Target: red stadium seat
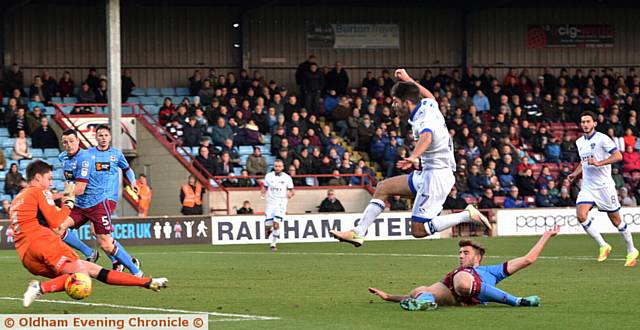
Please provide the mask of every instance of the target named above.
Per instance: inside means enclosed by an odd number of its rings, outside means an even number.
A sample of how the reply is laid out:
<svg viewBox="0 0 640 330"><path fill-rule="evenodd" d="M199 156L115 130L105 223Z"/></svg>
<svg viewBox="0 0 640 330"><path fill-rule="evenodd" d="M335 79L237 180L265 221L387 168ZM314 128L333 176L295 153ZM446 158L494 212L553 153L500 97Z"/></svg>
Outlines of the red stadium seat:
<svg viewBox="0 0 640 330"><path fill-rule="evenodd" d="M503 196L495 196L493 200L494 202L497 206L502 207L504 205L505 197Z"/></svg>
<svg viewBox="0 0 640 330"><path fill-rule="evenodd" d="M524 200L527 205L534 205L535 203L535 196L524 196Z"/></svg>
<svg viewBox="0 0 640 330"><path fill-rule="evenodd" d="M579 130L579 126L575 123L571 122L566 122L565 121L564 126L567 130Z"/></svg>

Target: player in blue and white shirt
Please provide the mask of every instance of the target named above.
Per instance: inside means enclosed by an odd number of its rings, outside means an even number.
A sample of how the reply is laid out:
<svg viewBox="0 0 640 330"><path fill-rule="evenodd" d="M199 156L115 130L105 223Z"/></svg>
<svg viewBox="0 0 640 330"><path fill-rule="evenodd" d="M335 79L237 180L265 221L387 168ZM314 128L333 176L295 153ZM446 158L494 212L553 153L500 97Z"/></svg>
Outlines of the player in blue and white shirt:
<svg viewBox="0 0 640 330"><path fill-rule="evenodd" d="M481 245L469 240L460 240L459 245L459 267L447 274L444 279L429 286L422 286L415 288L407 295L398 295L390 294L376 288L368 288L369 292L378 296L385 301L398 302L402 308L409 311L430 310L436 309L438 305L443 306L470 306L492 302L517 307L538 307L541 299L537 296L521 297L514 296L496 287L501 281L534 263L550 239L560 231L560 226L556 226L545 232L539 240L526 255L509 260L501 264L483 266L481 263L486 251Z"/></svg>
<svg viewBox="0 0 640 330"><path fill-rule="evenodd" d="M122 152L118 149L111 147L111 143L112 137L110 127L106 125L99 125L96 129L96 138L98 145L90 148L87 151L91 156L96 165L96 170L93 175L106 192L106 204L109 215L109 222L116 211L120 187L120 179L119 170L121 169L134 190L137 191L135 176ZM114 255L108 254L113 264L113 269L122 271L125 266L134 274L139 272L140 262L135 258L131 258L123 263L116 259ZM114 240L114 243L117 248L124 251L124 249L119 242Z"/></svg>
<svg viewBox="0 0 640 330"><path fill-rule="evenodd" d="M386 179L377 185L373 198L365 209L358 226L351 231L330 231L331 235L338 240L350 243L357 247L362 245L368 228L385 208L385 200L394 195L415 197L412 213L411 230L413 236L417 238L425 237L459 224L474 221L490 226L487 218L471 205L468 205L465 212L439 216L446 198L455 183L455 162L452 142L444 118L432 93L412 79L404 69L397 69L396 76L400 81L393 86L392 91L394 105L398 116L403 117L410 113L410 120L414 137L417 142L412 154L408 157L399 161L396 166L404 170L414 167L418 169L408 175L402 175Z"/></svg>
<svg viewBox="0 0 640 330"><path fill-rule="evenodd" d="M639 253L634 245L632 236L625 223L620 216L620 204L611 174L611 164L622 161L623 157L613 140L605 134L595 131L597 117L593 112L587 111L581 114L581 125L584 135L577 139L576 143L581 161L581 165L576 167L575 171L567 177L572 181L582 174L581 189L576 201L577 211L577 217L584 229L600 246L597 261L601 262L606 260L611 250L611 247L592 224L594 218L589 216L589 212L595 205L600 212L607 212L610 221L619 231L627 245L627 253L625 266L631 267L636 265Z"/></svg>

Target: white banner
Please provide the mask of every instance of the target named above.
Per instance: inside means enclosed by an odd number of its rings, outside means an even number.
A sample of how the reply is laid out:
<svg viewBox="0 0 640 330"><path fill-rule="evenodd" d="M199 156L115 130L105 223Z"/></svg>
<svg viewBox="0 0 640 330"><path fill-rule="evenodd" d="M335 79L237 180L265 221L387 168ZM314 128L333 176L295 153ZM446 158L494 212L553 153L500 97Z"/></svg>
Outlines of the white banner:
<svg viewBox="0 0 640 330"><path fill-rule="evenodd" d="M61 117L67 127L73 128L74 124L82 134L79 137L86 146L90 145L97 146L96 135L96 127L103 124L105 125L109 125L109 117L97 115L68 115L68 117ZM135 150L136 139L136 118L132 116L122 116L121 121L121 125L123 137L121 150L126 151Z"/></svg>
<svg viewBox="0 0 640 330"><path fill-rule="evenodd" d="M306 35L308 48L330 48L353 49L396 49L400 47L400 30L399 25L395 24L309 24L307 27L307 33Z"/></svg>
<svg viewBox="0 0 640 330"><path fill-rule="evenodd" d="M542 233L546 230L556 225L561 226L560 234L586 234L577 218L575 208L537 208L535 209L502 209L498 210L496 215L498 236L507 236L538 235ZM617 233L617 229L611 223L606 212L598 212L595 208L589 214L594 217L592 225L601 233ZM628 229L632 232L640 232L640 208L621 208L620 213L623 221L628 224Z"/></svg>
<svg viewBox="0 0 640 330"><path fill-rule="evenodd" d="M349 230L356 226L359 221L360 214L350 213L327 213L319 214L287 215L280 225L280 238L278 242L285 243L318 242L326 242L335 241L329 234L330 229ZM216 245L229 244L253 244L262 243L267 244L271 241L264 236L264 216L237 216L233 217L225 216L212 216L212 244ZM411 212L385 212L371 225L366 237L369 241L382 240L393 240L414 239L410 231ZM440 238L440 233L427 237L434 239Z"/></svg>

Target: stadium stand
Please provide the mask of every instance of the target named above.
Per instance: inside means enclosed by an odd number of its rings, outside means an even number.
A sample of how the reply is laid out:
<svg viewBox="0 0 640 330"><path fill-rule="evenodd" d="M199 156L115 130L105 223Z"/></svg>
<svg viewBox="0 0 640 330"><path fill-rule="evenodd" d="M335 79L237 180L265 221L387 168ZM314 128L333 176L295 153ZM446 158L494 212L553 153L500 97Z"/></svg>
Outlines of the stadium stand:
<svg viewBox="0 0 640 330"><path fill-rule="evenodd" d="M535 205L535 196L542 187L549 188L552 203L558 199L562 190L566 188L574 199L579 182L572 183L564 180L578 159L574 141L582 133L577 122L582 111L591 110L598 115L598 130L614 139L626 159L637 159L640 148L637 110L640 94L640 77L631 69L626 76L605 67L602 71L576 69L573 75L563 68L558 76L547 72L537 77L528 77L528 70L510 70L506 77L493 77L491 68L484 68L477 77L472 70L454 69L449 72L442 70L436 75L427 69L418 77L421 84L433 92L447 121L454 144L457 167L457 191L467 202L479 202L486 187L493 190L493 201L501 207L513 184L530 195L523 196L526 205ZM403 173L389 167L411 150L415 142L405 118L398 118L391 102L390 89L394 82L387 71L374 81L350 82L347 90L337 91L331 82L308 89L314 80L300 81L300 93L296 96L274 82L267 83L257 72L256 76L231 83L224 79L212 81L212 90L200 91L202 85L149 88L134 88L128 102L141 105L157 126L165 120L174 118L184 127L213 141L213 128L220 116L231 129L240 162L231 173L236 176L241 174L254 145L258 145L270 166L276 158L284 158L286 165L294 164L297 175L330 174L335 168L345 175L353 174L359 160L364 160L362 171L378 180ZM15 108L10 107L11 97L4 97L0 134L5 155L9 156L13 141L11 135ZM622 162L613 166L619 169L621 185L640 201L640 170ZM78 98L70 97L52 97L44 112L51 116L53 104L66 104L60 108L65 113L71 113ZM32 156L55 162L58 150L36 150ZM176 152L190 161L197 156L199 147L176 148ZM200 104L198 95L208 97L212 92L212 103ZM86 110L98 114L106 113L105 107L91 107ZM309 66L302 62L296 73L304 76ZM27 104L31 99L24 93L19 104ZM187 127L190 118L196 118L194 130ZM214 157L221 157L221 148L213 148ZM331 159L327 168L321 164L325 156ZM212 177L217 173L207 173L217 187L221 183ZM532 169L533 177L530 181L526 176L527 169ZM173 106L164 107L165 98L170 98ZM309 97L319 87L320 97ZM313 178L305 178L307 185L315 184ZM509 176L502 173L505 166L511 170ZM302 156L302 149L308 149L308 157ZM471 174L472 164L476 166L477 174ZM276 133L280 125L285 134ZM348 166L340 160L348 157Z"/></svg>

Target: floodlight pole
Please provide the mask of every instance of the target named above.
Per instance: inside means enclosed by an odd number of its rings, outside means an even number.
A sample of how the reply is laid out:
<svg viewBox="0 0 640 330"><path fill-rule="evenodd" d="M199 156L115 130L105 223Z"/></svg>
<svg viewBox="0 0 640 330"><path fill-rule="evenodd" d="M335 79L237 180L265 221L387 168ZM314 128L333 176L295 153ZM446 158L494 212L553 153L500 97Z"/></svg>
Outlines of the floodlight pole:
<svg viewBox="0 0 640 330"><path fill-rule="evenodd" d="M107 42L107 70L109 87L108 92L109 114L110 118L109 122L112 129L112 146L122 150L121 109L122 100L121 95L121 31L120 8L120 0L106 0L106 6Z"/></svg>

